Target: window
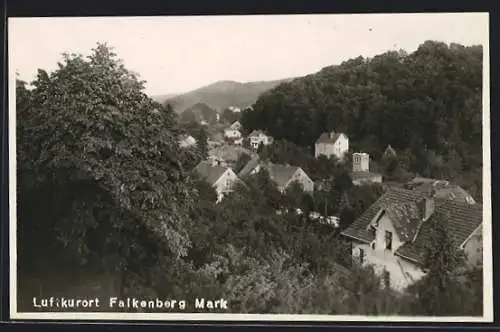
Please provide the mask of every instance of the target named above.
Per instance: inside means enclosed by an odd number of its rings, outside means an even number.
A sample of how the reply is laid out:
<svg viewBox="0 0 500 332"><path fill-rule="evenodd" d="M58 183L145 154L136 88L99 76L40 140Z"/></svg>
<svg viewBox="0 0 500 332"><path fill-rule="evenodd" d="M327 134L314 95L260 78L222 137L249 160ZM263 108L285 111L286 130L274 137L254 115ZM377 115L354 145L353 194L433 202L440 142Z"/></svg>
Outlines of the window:
<svg viewBox="0 0 500 332"><path fill-rule="evenodd" d="M385 288L390 288L390 272L386 271L384 271L383 274L383 280Z"/></svg>
<svg viewBox="0 0 500 332"><path fill-rule="evenodd" d="M386 231L385 234L385 248L388 250L392 250L392 232Z"/></svg>
<svg viewBox="0 0 500 332"><path fill-rule="evenodd" d="M360 248L359 251L359 262L361 266L364 262L365 256L365 250Z"/></svg>

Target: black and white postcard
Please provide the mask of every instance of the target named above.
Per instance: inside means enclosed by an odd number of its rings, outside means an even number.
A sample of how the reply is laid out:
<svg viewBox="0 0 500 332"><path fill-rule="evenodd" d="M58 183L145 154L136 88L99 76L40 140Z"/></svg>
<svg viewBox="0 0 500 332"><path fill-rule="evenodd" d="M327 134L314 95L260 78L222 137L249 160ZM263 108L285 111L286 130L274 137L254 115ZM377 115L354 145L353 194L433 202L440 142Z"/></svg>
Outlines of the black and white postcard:
<svg viewBox="0 0 500 332"><path fill-rule="evenodd" d="M418 13L410 14L366 14L9 18L9 104L11 317L15 319L100 320L307 321L492 322L493 312L489 75L489 30L487 13Z"/></svg>

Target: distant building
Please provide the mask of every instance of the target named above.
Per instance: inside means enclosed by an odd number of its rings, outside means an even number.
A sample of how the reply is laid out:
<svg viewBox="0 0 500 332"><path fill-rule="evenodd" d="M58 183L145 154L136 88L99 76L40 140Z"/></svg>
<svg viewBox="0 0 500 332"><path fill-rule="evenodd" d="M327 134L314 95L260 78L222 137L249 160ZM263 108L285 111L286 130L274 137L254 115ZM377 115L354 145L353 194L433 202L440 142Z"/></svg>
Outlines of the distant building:
<svg viewBox="0 0 500 332"><path fill-rule="evenodd" d="M243 144L243 138L238 138L240 139L235 139L233 142L233 144L240 146L244 145Z"/></svg>
<svg viewBox="0 0 500 332"><path fill-rule="evenodd" d="M328 157L332 156L332 155L336 156L339 160L343 160L345 156L349 149L349 139L345 134L341 133L336 133L333 131L329 133L324 133L319 137L315 143L315 157L317 158L321 155Z"/></svg>
<svg viewBox="0 0 500 332"><path fill-rule="evenodd" d="M431 221L442 222L439 216L445 216L447 223L447 228L454 245L465 253L469 264L474 265L482 264L482 204L470 204L432 196L420 191L397 188L391 188L366 210L341 234L349 239L352 244L352 259L363 265L373 265L376 271L392 289L402 290L422 278L427 272L424 265L425 252L430 236L433 230Z"/></svg>
<svg viewBox="0 0 500 332"><path fill-rule="evenodd" d="M237 107L233 106L230 106L228 109L235 113L237 113L241 112L241 109Z"/></svg>
<svg viewBox="0 0 500 332"><path fill-rule="evenodd" d="M250 144L250 145L255 151L261 145L259 144L267 145L272 144L273 140L274 139L270 136L266 135L265 133L260 130L253 130L248 137Z"/></svg>
<svg viewBox="0 0 500 332"><path fill-rule="evenodd" d="M383 157L386 158L393 157L397 157L397 153L396 152L392 147L391 145L388 145L383 154Z"/></svg>
<svg viewBox="0 0 500 332"><path fill-rule="evenodd" d="M404 188L411 190L416 190L424 193L431 194L437 198L443 198L465 203L470 204L476 204L474 198L464 189L460 186L449 182L445 180L440 180L420 177L416 177L404 185Z"/></svg>
<svg viewBox="0 0 500 332"><path fill-rule="evenodd" d="M350 174L351 179L354 185L360 185L372 183L382 183L382 175L377 173L371 172L369 168L369 162L370 156L366 153L353 153L352 157L352 161L353 167L352 171Z"/></svg>
<svg viewBox="0 0 500 332"><path fill-rule="evenodd" d="M224 136L229 139L237 139L241 137L242 136L240 131L236 129L228 128L224 130Z"/></svg>
<svg viewBox="0 0 500 332"><path fill-rule="evenodd" d="M268 172L271 179L276 185L279 191L283 193L291 184L296 182L300 184L305 192L312 192L314 189L314 183L310 178L303 170L303 169L297 166L275 164L268 162L261 162L258 157L254 157L249 161L239 173L238 176L242 177L255 174L264 169Z"/></svg>
<svg viewBox="0 0 500 332"><path fill-rule="evenodd" d="M220 202L224 196L231 192L233 187L239 180L238 176L233 172L231 168L215 165L209 162L203 161L196 166L195 171L212 186L215 190L217 194L217 202Z"/></svg>
<svg viewBox="0 0 500 332"><path fill-rule="evenodd" d="M197 144L197 142L195 138L193 136L189 135L181 135L178 142L180 147L183 148L185 148L193 146Z"/></svg>

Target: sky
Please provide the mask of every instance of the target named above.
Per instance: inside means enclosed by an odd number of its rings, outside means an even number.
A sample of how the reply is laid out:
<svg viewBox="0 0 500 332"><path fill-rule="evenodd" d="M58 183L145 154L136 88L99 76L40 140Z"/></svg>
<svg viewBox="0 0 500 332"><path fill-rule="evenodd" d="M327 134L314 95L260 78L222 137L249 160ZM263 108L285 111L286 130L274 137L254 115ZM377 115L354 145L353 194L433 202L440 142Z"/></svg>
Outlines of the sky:
<svg viewBox="0 0 500 332"><path fill-rule="evenodd" d="M222 16L106 17L56 18L9 18L9 54L12 73L18 72L21 79L29 82L33 80L39 67L48 71L55 70L63 52L87 54L99 42L106 42L113 47L127 68L139 74L141 79L146 80L146 93L153 95L187 92L221 80L231 80L241 82L272 80L307 75L318 71L322 68L359 56L370 57L391 50L403 49L411 53L425 40L434 40L465 45L482 44L486 46L488 42L488 14L482 13L419 14L345 14Z"/></svg>

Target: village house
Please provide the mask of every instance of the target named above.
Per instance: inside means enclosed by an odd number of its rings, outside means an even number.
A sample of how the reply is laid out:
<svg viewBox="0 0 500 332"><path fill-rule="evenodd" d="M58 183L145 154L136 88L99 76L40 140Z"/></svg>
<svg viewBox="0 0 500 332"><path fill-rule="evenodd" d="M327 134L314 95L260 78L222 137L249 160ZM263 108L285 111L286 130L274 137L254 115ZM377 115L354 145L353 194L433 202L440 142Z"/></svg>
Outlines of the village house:
<svg viewBox="0 0 500 332"><path fill-rule="evenodd" d="M449 182L445 180L440 180L420 177L416 177L404 185L404 188L412 190L417 190L426 193L430 193L432 192L435 197L440 198L444 198L461 202L469 204L474 204L476 203L473 197L464 189L460 186Z"/></svg>
<svg viewBox="0 0 500 332"><path fill-rule="evenodd" d="M340 160L344 160L345 156L349 149L349 139L345 134L341 133L336 133L333 131L329 133L324 133L319 137L315 143L315 157L317 158L321 155L328 157L334 155Z"/></svg>
<svg viewBox="0 0 500 332"><path fill-rule="evenodd" d="M273 139L272 137L267 135L263 132L260 130L253 130L248 137L250 144L251 147L255 150L257 150L260 145L261 144L265 145L269 145L273 143Z"/></svg>
<svg viewBox="0 0 500 332"><path fill-rule="evenodd" d="M191 147L192 146L196 145L197 141L196 140L193 136L189 135L181 135L178 142L180 147L183 148Z"/></svg>
<svg viewBox="0 0 500 332"><path fill-rule="evenodd" d="M384 158L393 158L397 157L397 153L396 152L392 147L391 145L388 145L385 150L382 156Z"/></svg>
<svg viewBox="0 0 500 332"><path fill-rule="evenodd" d="M353 153L352 158L352 162L353 168L350 174L351 179L353 184L358 186L360 185L374 183L382 183L382 175L377 173L371 172L369 168L369 162L370 158L367 153Z"/></svg>
<svg viewBox="0 0 500 332"><path fill-rule="evenodd" d="M397 290L403 290L408 286L423 277L426 272L423 261L430 235L433 231L431 221L441 222L442 218L446 218L447 224L446 228L454 244L459 249L464 251L470 265L482 264L482 204L470 204L436 197L417 190L410 190L399 188L391 188L386 192L341 234L351 240L352 248L352 258L363 265L372 265L390 287Z"/></svg>
<svg viewBox="0 0 500 332"><path fill-rule="evenodd" d="M238 175L239 177L243 177L256 174L257 173L264 169L268 172L271 179L276 184L279 191L284 193L291 184L296 182L300 184L305 192L313 192L314 188L314 183L304 171L300 167L288 165L274 164L270 162L261 162L258 157L254 157L245 165Z"/></svg>
<svg viewBox="0 0 500 332"><path fill-rule="evenodd" d="M238 139L242 136L240 131L236 129L229 127L224 130L224 137L228 139Z"/></svg>
<svg viewBox="0 0 500 332"><path fill-rule="evenodd" d="M215 190L217 194L217 202L220 202L224 196L231 192L233 187L239 180L238 176L235 174L231 168L218 165L214 165L211 163L206 161L202 161L195 167L195 171L212 186Z"/></svg>

